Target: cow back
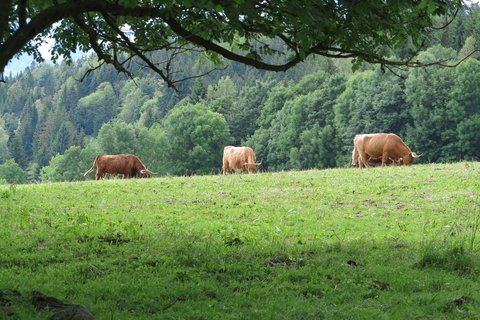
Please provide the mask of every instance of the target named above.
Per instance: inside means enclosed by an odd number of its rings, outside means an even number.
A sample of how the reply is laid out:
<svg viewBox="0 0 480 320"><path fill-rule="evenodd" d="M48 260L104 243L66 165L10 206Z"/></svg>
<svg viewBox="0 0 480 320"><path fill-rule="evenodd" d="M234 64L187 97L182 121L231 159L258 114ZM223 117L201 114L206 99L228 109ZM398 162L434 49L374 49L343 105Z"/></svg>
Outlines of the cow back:
<svg viewBox="0 0 480 320"><path fill-rule="evenodd" d="M373 134L367 134L357 135L354 140L355 147L357 148L362 157L365 156L373 158L382 158L386 159L390 158L396 162L412 153L411 151L397 134L389 133L375 133Z"/></svg>
<svg viewBox="0 0 480 320"><path fill-rule="evenodd" d="M136 175L137 168L141 167L140 166L141 162L136 156L128 154L120 154L116 155L101 155L97 160L97 167L107 173L114 174L122 174L127 177L131 177Z"/></svg>

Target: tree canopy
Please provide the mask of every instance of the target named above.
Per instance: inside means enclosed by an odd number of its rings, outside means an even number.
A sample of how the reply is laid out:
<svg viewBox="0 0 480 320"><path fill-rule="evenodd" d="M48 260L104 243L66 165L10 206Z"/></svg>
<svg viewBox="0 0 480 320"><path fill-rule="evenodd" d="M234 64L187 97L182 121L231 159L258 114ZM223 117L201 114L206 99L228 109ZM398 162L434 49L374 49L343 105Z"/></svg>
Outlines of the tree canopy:
<svg viewBox="0 0 480 320"><path fill-rule="evenodd" d="M213 62L219 62L221 57L265 70L284 71L305 60L308 56L315 55L343 58L353 58L353 66L358 67L362 61L380 64L384 66L414 66L423 64L414 58L440 16L445 17L441 22L446 25L463 5L461 0L426 0L410 1L388 0L383 1L371 0L330 0L308 1L265 0L37 0L1 0L0 5L0 82L5 67L14 56L23 53L33 54L37 61L43 60L38 50L45 38L54 38L52 53L54 62L63 56L69 62L72 52L93 50L101 62L113 65L118 71L132 75L133 69L132 58L136 57L145 65L157 72L170 87L180 80L173 61L178 55L191 51L203 51ZM410 43L403 58L386 58L392 55L392 49L403 48ZM159 61L151 58L150 52L161 49L167 52L166 59Z"/></svg>

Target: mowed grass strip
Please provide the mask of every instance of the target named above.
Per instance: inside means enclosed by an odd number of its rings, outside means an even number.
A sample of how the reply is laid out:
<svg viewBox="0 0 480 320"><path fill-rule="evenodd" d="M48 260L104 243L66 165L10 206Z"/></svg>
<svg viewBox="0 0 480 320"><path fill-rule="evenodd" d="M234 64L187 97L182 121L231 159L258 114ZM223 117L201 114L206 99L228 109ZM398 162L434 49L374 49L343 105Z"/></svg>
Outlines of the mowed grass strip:
<svg viewBox="0 0 480 320"><path fill-rule="evenodd" d="M479 221L480 162L379 168L313 170L270 173L159 178L136 180L118 179L72 183L0 186L0 290L15 291L21 294L10 297L5 305L21 319L46 319L50 312L35 310L31 303L31 291L38 291L71 303L82 303L100 319L478 319L480 312L480 239L477 233Z"/></svg>

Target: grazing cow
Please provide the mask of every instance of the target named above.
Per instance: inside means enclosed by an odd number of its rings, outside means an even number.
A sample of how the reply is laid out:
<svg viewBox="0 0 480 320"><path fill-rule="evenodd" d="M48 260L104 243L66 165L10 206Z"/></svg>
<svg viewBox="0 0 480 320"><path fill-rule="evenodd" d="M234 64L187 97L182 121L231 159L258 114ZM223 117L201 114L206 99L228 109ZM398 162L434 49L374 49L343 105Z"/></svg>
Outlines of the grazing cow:
<svg viewBox="0 0 480 320"><path fill-rule="evenodd" d="M354 163L355 151L359 154L356 159L359 167L368 167L368 163L374 161L381 161L381 167L389 163L411 165L418 156L408 148L401 138L395 134L391 133L378 133L374 134L366 134L356 135L354 139L354 150L352 153L352 163Z"/></svg>
<svg viewBox="0 0 480 320"><path fill-rule="evenodd" d="M357 148L355 146L355 140L363 139L361 138L366 135L364 134L360 134L355 136L354 140L354 144L352 152L352 158L350 164L352 166L358 167L361 168L363 164L362 158L358 152ZM367 164L374 163L381 163L383 157L379 157L375 158L370 156L367 160ZM386 164L400 164L390 157L389 157Z"/></svg>
<svg viewBox="0 0 480 320"><path fill-rule="evenodd" d="M137 156L128 154L121 154L117 155L97 155L91 167L84 175L85 176L91 172L92 172L95 167L98 167L95 175L97 180L103 179L106 173L115 175L118 174L123 174L124 178L146 178L150 177L154 174L149 170L146 167Z"/></svg>
<svg viewBox="0 0 480 320"><path fill-rule="evenodd" d="M224 148L223 159L223 172L224 176L227 172L233 172L239 170L243 171L245 169L250 173L254 172L261 163L256 163L256 158L253 150L249 147L241 147L227 146Z"/></svg>

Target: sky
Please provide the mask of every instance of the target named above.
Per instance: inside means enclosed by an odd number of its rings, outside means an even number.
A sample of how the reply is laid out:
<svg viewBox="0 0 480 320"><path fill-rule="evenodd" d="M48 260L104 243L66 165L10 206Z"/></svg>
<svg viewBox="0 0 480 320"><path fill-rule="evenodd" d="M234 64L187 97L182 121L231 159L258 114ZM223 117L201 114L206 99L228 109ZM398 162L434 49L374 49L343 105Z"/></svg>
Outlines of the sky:
<svg viewBox="0 0 480 320"><path fill-rule="evenodd" d="M15 75L21 72L26 68L30 66L33 62L33 57L26 54L22 54L19 58L13 58L6 67L4 73L8 77L10 74ZM40 53L47 63L51 63L51 55L50 50L54 42L53 38L48 38L39 48ZM79 52L81 53L76 53L71 56L74 60L82 57L90 53ZM60 63L63 59L61 58L56 61Z"/></svg>

